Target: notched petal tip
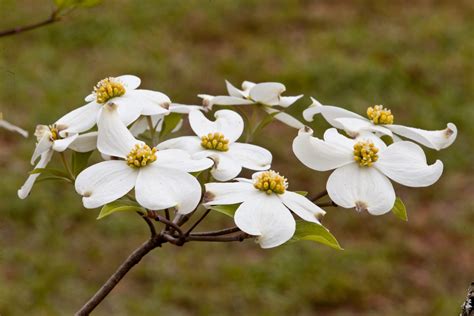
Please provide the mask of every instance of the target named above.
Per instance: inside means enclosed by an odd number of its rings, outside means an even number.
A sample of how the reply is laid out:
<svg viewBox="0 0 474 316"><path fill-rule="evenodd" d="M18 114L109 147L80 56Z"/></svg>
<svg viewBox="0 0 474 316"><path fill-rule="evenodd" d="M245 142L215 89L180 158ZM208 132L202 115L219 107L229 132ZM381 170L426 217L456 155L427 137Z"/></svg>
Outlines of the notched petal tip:
<svg viewBox="0 0 474 316"><path fill-rule="evenodd" d="M206 191L203 196L203 203L205 204L210 202L214 200L215 198L215 194L209 191Z"/></svg>
<svg viewBox="0 0 474 316"><path fill-rule="evenodd" d="M308 134L312 135L313 134L313 130L309 127L305 125L305 126L298 131L298 135L304 135Z"/></svg>
<svg viewBox="0 0 474 316"><path fill-rule="evenodd" d="M160 105L161 107L167 110L171 109L170 108L171 102L165 101L166 102L162 102Z"/></svg>
<svg viewBox="0 0 474 316"><path fill-rule="evenodd" d="M104 111L105 110L109 112L112 112L117 110L118 107L117 104L116 104L112 102L108 102L104 107Z"/></svg>
<svg viewBox="0 0 474 316"><path fill-rule="evenodd" d="M367 203L366 203L362 201L356 201L355 204L355 210L360 213L361 212L368 211L368 207Z"/></svg>

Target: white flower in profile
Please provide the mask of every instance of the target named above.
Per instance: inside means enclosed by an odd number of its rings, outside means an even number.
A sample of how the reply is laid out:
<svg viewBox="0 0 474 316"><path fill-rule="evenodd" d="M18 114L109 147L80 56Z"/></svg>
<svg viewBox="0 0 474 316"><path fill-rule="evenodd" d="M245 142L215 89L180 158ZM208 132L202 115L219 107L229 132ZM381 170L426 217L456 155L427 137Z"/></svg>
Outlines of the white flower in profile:
<svg viewBox="0 0 474 316"><path fill-rule="evenodd" d="M117 105L117 110L123 123L128 126L142 115L146 116L164 114L168 113L168 107L171 102L169 98L163 93L149 90L137 89L141 82L138 77L131 75L124 75L117 77L109 77L98 82L92 93L84 99L89 103L70 112L58 120L57 124L65 126L63 133L77 133L86 131L92 128L97 122L105 104L113 103Z"/></svg>
<svg viewBox="0 0 474 316"><path fill-rule="evenodd" d="M38 162L34 169L41 169L46 168L55 151L58 152L63 152L69 148L78 152L88 152L93 150L96 148L97 138L97 132L91 132L80 135L76 133L72 134L66 134L60 133L66 128L59 124L54 124L52 125L38 125L36 128L35 135L37 138L37 142L36 147L31 159L31 164L34 165L39 158ZM28 196L36 180L40 175L42 173L35 173L30 174L23 186L17 192L19 198L24 199Z"/></svg>
<svg viewBox="0 0 474 316"><path fill-rule="evenodd" d="M209 168L213 162L206 158L198 160L192 159L188 153L179 149L161 150L151 148L144 143L134 138L130 132L122 122L120 118L115 104L107 104L104 109L98 123L99 132L97 146L100 152L115 158L91 166L80 173L76 180L75 187L77 192L83 196L83 203L85 208L95 208L119 199L135 188L135 196L139 204L150 210L158 210L175 207L179 213L185 214L194 210L201 198L201 187L196 178L188 173L203 170Z"/></svg>
<svg viewBox="0 0 474 316"><path fill-rule="evenodd" d="M333 128L327 130L324 135L324 140L313 137L313 130L306 128L301 130L293 142L293 150L298 159L309 168L320 171L336 170L329 177L326 188L329 196L336 204L345 208L355 208L359 211L365 210L374 215L380 215L390 211L396 199L394 189L389 179L409 187L423 187L431 185L437 181L443 172L443 163L438 160L432 165L427 164L426 157L421 147L413 142L405 141L396 142L388 146L378 137L370 133L361 134L355 139L348 138L340 134Z"/></svg>
<svg viewBox="0 0 474 316"><path fill-rule="evenodd" d="M18 133L24 137L28 137L28 132L21 128L15 125L14 125L3 119L3 114L4 113L0 112L0 128L3 128L8 130L14 132Z"/></svg>
<svg viewBox="0 0 474 316"><path fill-rule="evenodd" d="M214 162L214 166L211 171L212 176L219 181L227 181L232 179L240 174L242 167L253 170L266 170L270 168L272 157L271 153L267 150L261 147L250 144L236 142L243 133L244 123L240 115L233 111L227 110L219 110L215 114L216 121L209 121L200 110L192 110L189 114L189 120L191 128L197 136L185 136L171 139L160 143L156 148L163 149L173 148L182 149L188 152L198 159L204 157L210 157Z"/></svg>
<svg viewBox="0 0 474 316"><path fill-rule="evenodd" d="M422 129L393 124L394 120L394 116L390 110L380 105L376 105L367 109L367 113L368 119L350 111L335 106L323 105L312 97L313 104L302 112L304 117L307 121L312 121L315 114L322 114L326 121L334 127L345 130L350 136L355 136L365 131L375 132L381 135L388 135L398 142L400 139L395 134L412 140L432 149L441 150L451 145L457 137L457 127L452 123L448 123L446 129L433 131L423 130Z"/></svg>
<svg viewBox="0 0 474 316"><path fill-rule="evenodd" d="M242 203L237 209L234 218L236 225L243 231L251 235L258 236L257 240L262 248L270 248L278 246L289 240L295 234L295 220L290 210L306 221L320 224L318 218L324 215L325 211L300 194L287 190L288 184L286 179L273 170L254 173L251 179L236 178L237 182L225 183L206 183L205 206L216 205L225 205Z"/></svg>
<svg viewBox="0 0 474 316"><path fill-rule="evenodd" d="M244 81L242 84L242 90L235 87L230 82L226 81L228 96L213 96L205 94L197 95L202 98L204 106L212 108L213 105L256 105L254 104L262 105L266 112L274 115L274 118L292 127L299 129L303 127L304 125L292 116L273 107L287 108L303 96L304 95L292 96L282 96L281 94L286 91L286 87L282 83L272 82L255 83L248 81Z"/></svg>

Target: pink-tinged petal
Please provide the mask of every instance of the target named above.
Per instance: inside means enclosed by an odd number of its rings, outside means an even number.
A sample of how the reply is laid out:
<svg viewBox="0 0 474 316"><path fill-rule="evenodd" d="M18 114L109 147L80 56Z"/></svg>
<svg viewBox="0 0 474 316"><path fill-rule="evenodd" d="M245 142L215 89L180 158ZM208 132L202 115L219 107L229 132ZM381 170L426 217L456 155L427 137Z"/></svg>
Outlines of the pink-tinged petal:
<svg viewBox="0 0 474 316"><path fill-rule="evenodd" d="M229 81L225 80L226 86L229 96L240 98L245 98L243 91L242 91L231 84Z"/></svg>
<svg viewBox="0 0 474 316"><path fill-rule="evenodd" d="M216 119L215 121L211 121L205 117L205 115L200 111L194 110L189 113L189 119L191 127L196 134L200 137L208 135L210 133L222 133L231 143L234 142L243 134L244 124L242 117L234 111L226 110L218 110L214 115Z"/></svg>
<svg viewBox="0 0 474 316"><path fill-rule="evenodd" d="M169 149L180 149L192 154L203 151L205 149L201 145L201 141L199 137L195 136L181 136L183 137L172 138L161 143L156 147L160 150Z"/></svg>
<svg viewBox="0 0 474 316"><path fill-rule="evenodd" d="M237 210L235 214L234 220L237 226L243 231L251 235L258 236L257 241L262 248L270 248L278 246L286 242L294 235L296 224L294 219L290 212L275 195L268 195L262 192L258 196L250 198L242 203Z"/></svg>
<svg viewBox="0 0 474 316"><path fill-rule="evenodd" d="M330 175L326 186L330 199L338 205L345 208L355 208L359 211L363 211L367 210L371 215L381 215L390 211L395 203L395 193L392 185L389 179L376 169L372 167L361 167L357 164L353 163L337 169Z"/></svg>
<svg viewBox="0 0 474 316"><path fill-rule="evenodd" d="M69 145L69 149L70 149L77 152L87 152L95 150L97 147L97 142L98 132L91 132L84 134L80 135Z"/></svg>
<svg viewBox="0 0 474 316"><path fill-rule="evenodd" d="M387 128L383 126L378 125L374 125L373 123L366 119L354 118L339 118L334 120L343 126L341 127L351 135L357 135L362 132L374 132L379 133L383 135L387 135L391 137L393 135L391 131Z"/></svg>
<svg viewBox="0 0 474 316"><path fill-rule="evenodd" d="M290 106L298 100L303 97L303 94L296 96L282 96L281 95L280 100L278 105L285 108Z"/></svg>
<svg viewBox="0 0 474 316"><path fill-rule="evenodd" d="M135 190L135 194L138 202L143 206L152 210L158 210L175 207L180 214L187 214L193 211L197 206L201 198L201 187L196 178L185 172L179 170L164 168L153 163L146 167L140 169Z"/></svg>
<svg viewBox="0 0 474 316"><path fill-rule="evenodd" d="M79 135L77 134L73 134L63 139L60 139L53 141L53 150L54 150L58 152L62 152L66 150L71 144L72 143L76 140Z"/></svg>
<svg viewBox="0 0 474 316"><path fill-rule="evenodd" d="M387 128L401 136L408 138L417 142L425 146L433 149L440 150L445 148L451 145L455 140L457 136L457 127L452 123L448 123L447 128L443 130L429 131L416 128L409 127L398 125L386 125Z"/></svg>
<svg viewBox="0 0 474 316"><path fill-rule="evenodd" d="M117 111L117 106L114 104L106 104L99 118L98 127L98 134L97 147L100 152L104 154L116 157L125 158L130 152L136 144L142 144L144 143L134 138L130 132L122 122Z"/></svg>
<svg viewBox="0 0 474 316"><path fill-rule="evenodd" d="M210 158L214 161L214 165L212 169L211 168L211 173L214 178L219 181L227 181L231 180L239 175L242 169L240 162L239 162L228 155L211 151L206 151L202 153L204 154L210 152L209 158Z"/></svg>
<svg viewBox="0 0 474 316"><path fill-rule="evenodd" d="M98 163L89 167L80 173L76 179L75 186L76 192L83 196L83 204L85 208L96 208L119 199L133 189L135 185L139 170L128 166L125 161L119 160L112 160Z"/></svg>
<svg viewBox="0 0 474 316"><path fill-rule="evenodd" d="M183 150L177 149L168 149L164 150L159 150L156 154L157 158L154 164L158 165L161 167L179 170L187 172L196 172L204 170L209 168L215 163L210 159L206 158L198 159L193 159L189 153Z"/></svg>
<svg viewBox="0 0 474 316"><path fill-rule="evenodd" d="M353 152L353 148L345 145L327 142L319 139L312 136L313 132L310 128L304 128L299 131L299 135L293 140L293 151L298 159L309 168L320 171L325 171L334 169L354 162Z"/></svg>
<svg viewBox="0 0 474 316"><path fill-rule="evenodd" d="M326 212L318 206L305 197L297 193L289 191L284 191L286 192L278 196L283 203L288 208L304 220L320 224L318 218L326 214Z"/></svg>
<svg viewBox="0 0 474 316"><path fill-rule="evenodd" d="M20 199L24 199L29 195L34 184L36 180L40 175L39 173L34 173L36 174L30 174L26 181L23 185L17 192L17 194ZM41 154L41 158L37 165L36 164L35 169L46 168L46 167L51 159L54 152L53 150L50 150L46 151Z"/></svg>
<svg viewBox="0 0 474 316"><path fill-rule="evenodd" d="M280 83L272 82L266 82L262 83L259 83L250 89L249 95L251 99L258 103L266 105L274 106L275 105L279 105L280 100L280 96L286 89L284 85Z"/></svg>
<svg viewBox="0 0 474 316"><path fill-rule="evenodd" d="M430 165L427 164L425 153L419 145L408 141L395 142L379 153L379 160L373 165L375 167L392 180L404 185L412 187L423 187L431 185L439 179L443 171L443 163L438 159L434 164Z"/></svg>
<svg viewBox="0 0 474 316"><path fill-rule="evenodd" d="M270 168L272 160L272 154L266 149L256 145L241 143L234 143L229 146L229 151L225 154L227 154L237 161L245 168L253 170L266 170Z"/></svg>
<svg viewBox="0 0 474 316"><path fill-rule="evenodd" d="M121 75L123 76L115 77L115 79L116 79L122 83L125 86L126 90L133 90L139 87L141 83L141 81L139 77L132 75Z"/></svg>
<svg viewBox="0 0 474 316"><path fill-rule="evenodd" d="M322 114L326 121L334 127L341 129L344 127L338 122L334 119L341 118L355 118L364 119L364 117L352 112L342 108L334 106L328 105L322 105L320 102L313 98L310 99L313 101L312 105L303 111L303 115L304 119L311 122L313 119L314 115L318 114Z"/></svg>
<svg viewBox="0 0 474 316"><path fill-rule="evenodd" d="M258 196L261 192L254 188L252 183L245 182L241 182L221 183L214 182L205 184L206 192L204 201L206 206L215 205L224 205L240 203L253 197Z"/></svg>
<svg viewBox="0 0 474 316"><path fill-rule="evenodd" d="M95 101L90 103L76 109L68 113L55 122L55 124L64 127L59 134L63 137L70 133L80 133L88 130L95 126L97 122L98 116L102 106L98 104Z"/></svg>

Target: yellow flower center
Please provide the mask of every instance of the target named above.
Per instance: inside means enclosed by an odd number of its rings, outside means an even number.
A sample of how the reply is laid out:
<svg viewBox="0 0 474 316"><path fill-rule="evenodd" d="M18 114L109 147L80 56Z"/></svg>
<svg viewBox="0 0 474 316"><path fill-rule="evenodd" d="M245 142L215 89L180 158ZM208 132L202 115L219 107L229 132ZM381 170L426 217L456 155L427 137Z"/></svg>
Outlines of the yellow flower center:
<svg viewBox="0 0 474 316"><path fill-rule="evenodd" d="M255 188L268 194L274 193L279 194L283 194L288 186L287 179L279 174L280 173L270 170L261 173L254 181L254 186Z"/></svg>
<svg viewBox="0 0 474 316"><path fill-rule="evenodd" d="M201 145L203 148L220 151L224 152L229 150L229 140L225 138L223 134L221 133L215 132L217 133L210 133L207 135L201 137Z"/></svg>
<svg viewBox="0 0 474 316"><path fill-rule="evenodd" d="M65 128L64 126L60 126L56 124L53 124L48 126L46 125L39 125L37 126L34 134L39 142L42 139L45 134L48 134L51 141L54 141L62 138L59 133L61 130Z"/></svg>
<svg viewBox="0 0 474 316"><path fill-rule="evenodd" d="M138 168L146 166L148 164L153 162L157 159L156 155L157 149L153 148L151 149L148 145L144 144L136 144L134 148L130 152L127 156L126 161L129 166L134 168Z"/></svg>
<svg viewBox="0 0 474 316"><path fill-rule="evenodd" d="M354 160L359 163L360 166L364 167L369 167L373 165L378 159L378 154L379 149L374 145L372 141L358 141L354 146Z"/></svg>
<svg viewBox="0 0 474 316"><path fill-rule="evenodd" d="M394 120L394 117L389 109L385 108L384 109L382 105L376 105L367 109L367 115L370 120L375 124L393 124Z"/></svg>
<svg viewBox="0 0 474 316"><path fill-rule="evenodd" d="M113 77L109 77L98 82L94 89L93 93L96 95L96 99L97 103L101 104L105 104L109 100L115 97L121 96L125 94L125 89L124 85Z"/></svg>

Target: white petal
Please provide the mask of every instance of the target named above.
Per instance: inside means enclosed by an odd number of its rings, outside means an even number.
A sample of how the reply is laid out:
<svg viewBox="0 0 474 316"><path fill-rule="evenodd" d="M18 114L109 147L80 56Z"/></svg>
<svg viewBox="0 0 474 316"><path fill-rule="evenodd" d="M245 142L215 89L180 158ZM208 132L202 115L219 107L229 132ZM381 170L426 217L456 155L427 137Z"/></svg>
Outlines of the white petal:
<svg viewBox="0 0 474 316"><path fill-rule="evenodd" d="M205 117L203 113L195 110L190 112L189 119L191 127L196 134L200 137L204 136L210 133L214 133L219 132L223 134L231 143L235 141L242 135L244 127L244 122L240 115L233 111L227 110L223 110L217 111L214 115L216 119L215 121L211 121Z"/></svg>
<svg viewBox="0 0 474 316"><path fill-rule="evenodd" d="M401 136L408 138L417 142L427 147L432 148L438 150L443 149L449 146L453 143L457 136L457 127L452 123L448 123L447 128L443 130L431 131L424 130L416 128L409 127L398 125L387 125L386 127Z"/></svg>
<svg viewBox="0 0 474 316"><path fill-rule="evenodd" d="M21 199L25 199L29 194L36 180L40 175L41 174L38 173L34 174L30 174L26 181L23 185L17 192L18 197ZM51 159L54 152L55 151L49 150L41 154L41 158L37 165L36 164L35 169L44 168L46 167Z"/></svg>
<svg viewBox="0 0 474 316"><path fill-rule="evenodd" d="M73 142L77 139L78 135L79 134L73 134L63 139L60 139L53 141L53 150L57 151L58 152L62 152L66 150L70 145Z"/></svg>
<svg viewBox="0 0 474 316"><path fill-rule="evenodd" d="M53 143L50 138L50 134L46 133L45 133L36 145L35 150L32 156L30 163L33 165L36 161L44 152L48 151L52 148L53 144Z"/></svg>
<svg viewBox="0 0 474 316"><path fill-rule="evenodd" d="M280 104L280 96L286 89L284 85L280 83L272 82L265 82L256 84L252 89L251 87L249 94L250 98L256 102L266 105L270 105L271 106Z"/></svg>
<svg viewBox="0 0 474 316"><path fill-rule="evenodd" d="M59 119L55 124L67 127L61 131L61 137L69 133L80 133L86 131L90 129L96 124L98 117L99 112L102 106L94 102L90 102L92 103L87 104L68 113Z"/></svg>
<svg viewBox="0 0 474 316"><path fill-rule="evenodd" d="M256 84L256 83L249 81L243 81L241 85L242 88L246 98L250 97L249 96L249 92Z"/></svg>
<svg viewBox="0 0 474 316"><path fill-rule="evenodd" d="M206 151L212 153L208 156L214 161L214 166L211 170L211 173L214 178L219 181L227 181L231 180L239 175L241 171L242 167L240 163L224 153L215 153L212 151Z"/></svg>
<svg viewBox="0 0 474 316"><path fill-rule="evenodd" d="M137 103L141 103L142 107L141 115L154 115L165 114L169 113L168 108L171 102L168 96L160 92L156 91L146 90L142 89L138 89L129 92L128 95L132 95L133 97L137 98Z"/></svg>
<svg viewBox="0 0 474 316"><path fill-rule="evenodd" d="M127 156L136 144L142 144L143 142L136 140L122 122L117 112L117 106L112 104L107 104L104 108L99 118L98 127L99 131L98 134L97 147L100 152L107 155L123 158Z"/></svg>
<svg viewBox="0 0 474 316"><path fill-rule="evenodd" d="M91 132L89 133L83 134L78 136L69 146L69 148L77 152L87 152L95 150L97 147L97 142L98 132Z"/></svg>
<svg viewBox="0 0 474 316"><path fill-rule="evenodd" d="M354 141L354 142L363 141L370 141L380 150L382 150L386 148L387 146L383 140L378 136L370 132L361 132Z"/></svg>
<svg viewBox="0 0 474 316"><path fill-rule="evenodd" d="M157 147L159 150L170 149L181 149L186 151L191 154L203 151L205 149L201 145L201 141L199 137L195 136L183 136L181 137L173 138L160 143Z"/></svg>
<svg viewBox="0 0 474 316"><path fill-rule="evenodd" d="M356 142L352 139L347 137L339 133L337 129L333 128L328 128L324 133L323 138L325 142L338 146L346 148L352 150L355 143Z"/></svg>
<svg viewBox="0 0 474 316"><path fill-rule="evenodd" d="M380 215L389 212L392 208L395 202L395 193L390 180L376 169L372 167L360 167L358 164L355 163L336 169L330 176L327 183L327 189L329 196L336 204L345 208L351 208L355 207L358 211L366 210L373 215Z"/></svg>
<svg viewBox="0 0 474 316"><path fill-rule="evenodd" d="M294 128L299 129L303 128L305 126L301 122L292 116L284 112L268 107L264 109L266 110L265 111L270 114L275 113L279 113L274 115L274 118L289 126Z"/></svg>
<svg viewBox="0 0 474 316"><path fill-rule="evenodd" d="M266 149L256 145L241 143L234 143L229 146L228 156L229 154L233 159L237 161L245 168L253 170L266 170L270 168L272 160L272 154Z"/></svg>
<svg viewBox="0 0 474 316"><path fill-rule="evenodd" d="M317 114L322 114L326 121L333 126L340 129L343 129L343 126L334 119L341 118L355 118L364 119L363 117L357 114L342 108L334 106L327 105L323 105L315 99L311 98L313 102L312 105L303 111L303 116L305 120L309 121L313 121L313 116Z"/></svg>
<svg viewBox="0 0 474 316"><path fill-rule="evenodd" d="M98 163L89 167L80 173L76 179L75 186L76 192L84 197L82 200L85 208L96 208L116 200L128 193L135 185L138 173L137 169L128 166L124 160L112 160Z"/></svg>
<svg viewBox="0 0 474 316"><path fill-rule="evenodd" d="M235 214L234 220L237 226L243 231L251 235L259 236L257 240L262 248L270 248L278 246L286 242L294 235L296 224L294 219L290 212L275 195L268 195L262 192L256 197L247 200L240 205Z"/></svg>
<svg viewBox="0 0 474 316"><path fill-rule="evenodd" d="M201 187L196 178L185 172L173 169L163 168L152 164L144 168L141 168L139 174L135 190L135 194L138 202L143 206L152 210L159 210L175 206L179 214L187 214L193 211L197 206L201 198Z"/></svg>
<svg viewBox="0 0 474 316"><path fill-rule="evenodd" d="M225 80L226 86L229 96L237 97L240 98L245 97L244 92L239 89L238 89L229 82L230 81Z"/></svg>
<svg viewBox="0 0 474 316"><path fill-rule="evenodd" d="M137 98L132 91L129 93L127 93L122 96L111 99L107 104L108 105L113 104L117 105L117 111L122 122L127 126L139 118L142 112L143 108L143 102L141 98Z"/></svg>
<svg viewBox="0 0 474 316"><path fill-rule="evenodd" d="M434 164L430 165L427 164L424 152L420 146L414 143L407 141L395 142L379 153L379 160L373 165L388 177L401 184L412 187L423 187L428 186L436 182L443 172L443 163L438 159Z"/></svg>
<svg viewBox="0 0 474 316"><path fill-rule="evenodd" d="M171 103L169 107L170 112L174 113L187 114L192 110L196 110L205 111L206 109L202 106L194 105L190 105L175 103Z"/></svg>
<svg viewBox="0 0 474 316"><path fill-rule="evenodd" d="M137 88L140 85L141 81L137 76L131 75L124 75L114 78L121 82L125 86L126 90L133 90Z"/></svg>
<svg viewBox="0 0 474 316"><path fill-rule="evenodd" d="M302 128L300 131L298 136L293 140L293 150L296 156L303 164L312 169L320 171L325 171L337 168L348 164L354 161L352 147L333 143L326 142L312 136L313 132L310 128Z"/></svg>
<svg viewBox="0 0 474 316"><path fill-rule="evenodd" d="M243 105L254 104L255 102L240 97L226 96L216 96L212 98L211 97L210 101L212 105Z"/></svg>
<svg viewBox="0 0 474 316"><path fill-rule="evenodd" d="M351 135L356 135L361 132L367 131L372 132L376 132L380 133L384 135L392 136L392 132L387 128L379 125L375 125L370 121L366 119L352 118L339 118L334 120L343 126L341 127Z"/></svg>
<svg viewBox="0 0 474 316"><path fill-rule="evenodd" d="M294 192L286 191L286 192L278 196L283 203L291 210L304 220L316 223L320 223L317 217L321 216L326 214L326 212L318 206L313 203L305 197L299 194Z"/></svg>
<svg viewBox="0 0 474 316"><path fill-rule="evenodd" d="M86 101L84 102L88 102L88 103L96 100L96 95L92 93L88 95L87 95L84 100Z"/></svg>
<svg viewBox="0 0 474 316"><path fill-rule="evenodd" d="M24 137L28 137L28 132L19 127L12 124L7 121L0 119L0 127L1 127L10 131L19 133L20 134Z"/></svg>
<svg viewBox="0 0 474 316"><path fill-rule="evenodd" d="M282 96L281 95L280 100L278 105L282 107L288 107L294 103L302 97L303 97L303 94L296 96L288 96L284 97Z"/></svg>
<svg viewBox="0 0 474 316"><path fill-rule="evenodd" d="M260 194L260 191L254 188L252 183L245 182L241 182L221 183L214 182L205 184L206 191L205 198L206 196L205 205L224 205L240 203L251 198Z"/></svg>
<svg viewBox="0 0 474 316"><path fill-rule="evenodd" d="M167 149L165 150L159 150L156 155L157 159L154 163L161 167L175 169L188 172L195 172L204 170L209 168L215 163L210 159L206 158L200 159L193 159L189 153L183 150L179 149Z"/></svg>

